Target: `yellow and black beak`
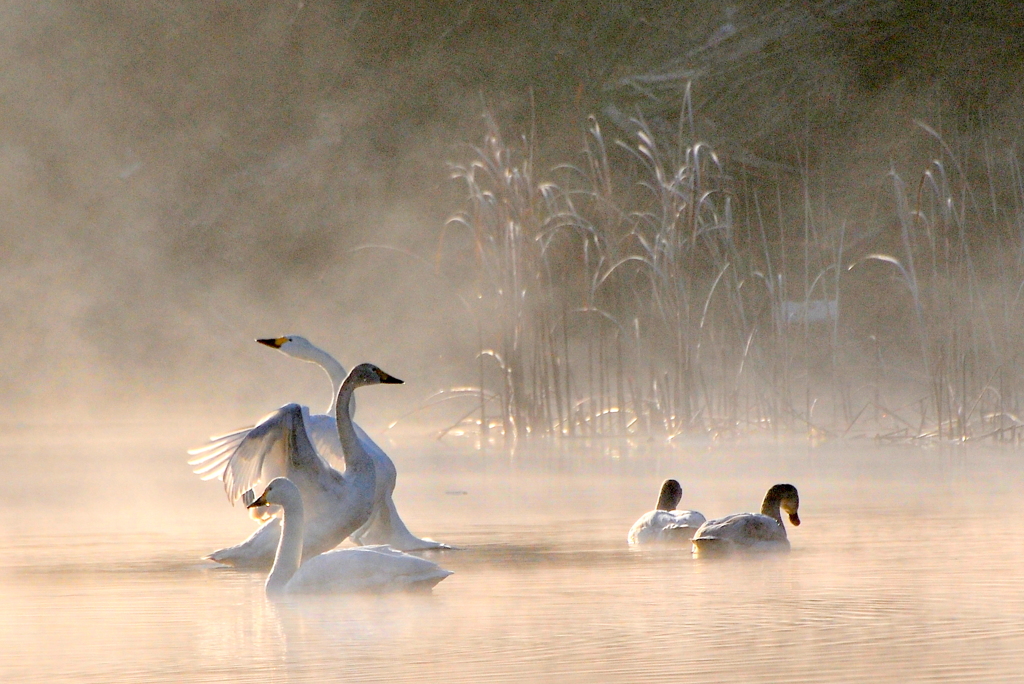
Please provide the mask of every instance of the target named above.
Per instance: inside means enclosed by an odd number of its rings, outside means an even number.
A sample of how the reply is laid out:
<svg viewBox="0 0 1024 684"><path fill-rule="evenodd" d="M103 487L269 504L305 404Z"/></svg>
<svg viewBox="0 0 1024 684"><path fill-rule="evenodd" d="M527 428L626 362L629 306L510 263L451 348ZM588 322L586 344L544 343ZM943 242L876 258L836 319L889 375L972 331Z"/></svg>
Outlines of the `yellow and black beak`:
<svg viewBox="0 0 1024 684"><path fill-rule="evenodd" d="M390 375L384 371L376 367L375 371L380 379L380 382L384 384L404 384L404 381L395 377Z"/></svg>
<svg viewBox="0 0 1024 684"><path fill-rule="evenodd" d="M281 337L277 338L270 338L256 339L257 342L266 346L276 349L280 349L280 347L288 341L288 337Z"/></svg>
<svg viewBox="0 0 1024 684"><path fill-rule="evenodd" d="M245 508L249 509L269 505L266 499L266 491L261 496L256 499Z"/></svg>
<svg viewBox="0 0 1024 684"><path fill-rule="evenodd" d="M799 526L801 522L797 512L795 511L788 514L789 519L792 525Z"/></svg>

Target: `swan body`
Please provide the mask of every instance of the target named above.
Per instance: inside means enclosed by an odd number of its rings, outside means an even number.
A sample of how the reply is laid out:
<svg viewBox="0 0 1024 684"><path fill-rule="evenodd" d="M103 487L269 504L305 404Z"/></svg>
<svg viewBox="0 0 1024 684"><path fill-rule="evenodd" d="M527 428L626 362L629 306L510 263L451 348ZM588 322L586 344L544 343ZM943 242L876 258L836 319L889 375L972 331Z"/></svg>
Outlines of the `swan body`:
<svg viewBox="0 0 1024 684"><path fill-rule="evenodd" d="M397 479L397 471L392 459L353 421L358 442L373 460L376 476L374 503L370 518L349 536L357 545L386 544L403 551L450 548L446 544L414 536L402 520L392 498ZM316 364L326 372L334 388L331 404L326 414L312 414L303 406L303 420L309 439L318 455L327 462L344 462L345 458L339 437L335 417L338 391L346 376L345 368L329 354L299 336L292 335L276 338L260 339L256 341L294 358ZM205 480L223 476L223 466L262 423L255 426L210 439L209 445L188 451L195 457L190 462ZM258 544L267 565L271 562L280 530L261 530L242 543L254 550ZM249 509L259 518L265 520L271 517L273 509ZM355 400L354 394L348 404L350 416L354 416ZM270 535L264 540L252 539L259 534ZM244 502L248 504L254 495L249 493ZM272 448L264 442L263 448Z"/></svg>
<svg viewBox="0 0 1024 684"><path fill-rule="evenodd" d="M386 546L368 546L333 550L302 560L305 516L303 498L299 488L287 478L279 477L270 482L261 496L249 504L249 508L277 505L282 508L283 533L280 537L273 566L266 582L266 592L271 598L289 594L343 593L366 591L378 592L411 589L429 589L452 573L425 559L403 553Z"/></svg>
<svg viewBox="0 0 1024 684"><path fill-rule="evenodd" d="M700 512L675 510L681 498L682 490L678 482L672 478L663 482L656 509L641 516L630 529L627 539L630 545L638 545L654 543L677 542L689 543L694 533L706 520Z"/></svg>
<svg viewBox="0 0 1024 684"><path fill-rule="evenodd" d="M777 484L769 489L763 501L760 513L741 513L706 522L695 533L692 540L693 552L698 555L709 555L738 551L761 552L789 552L790 544L781 514L782 509L787 512L790 521L795 527L801 523L798 513L799 497L796 488L790 484Z"/></svg>
<svg viewBox="0 0 1024 684"><path fill-rule="evenodd" d="M278 477L286 477L303 492L307 513L302 527L302 558L308 558L333 548L366 523L372 513L376 488L376 469L373 460L360 441L347 408L352 394L358 387L382 383L393 384L402 382L371 364L360 364L351 371L342 383L338 393L335 427L347 467L344 474L333 468L318 454L309 438L306 423L307 411L295 404L287 404L256 425L228 456L214 466L203 464L199 469L217 467L229 499L234 501L260 484ZM272 564L282 536L282 521L275 516L242 543L210 554L210 559L222 564L238 567L268 567Z"/></svg>

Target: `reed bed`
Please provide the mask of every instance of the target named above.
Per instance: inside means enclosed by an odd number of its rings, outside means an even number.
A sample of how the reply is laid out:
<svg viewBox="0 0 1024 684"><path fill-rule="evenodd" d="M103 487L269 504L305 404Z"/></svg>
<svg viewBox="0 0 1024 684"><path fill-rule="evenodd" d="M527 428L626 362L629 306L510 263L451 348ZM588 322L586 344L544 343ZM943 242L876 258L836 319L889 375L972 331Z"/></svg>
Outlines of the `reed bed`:
<svg viewBox="0 0 1024 684"><path fill-rule="evenodd" d="M792 178L756 179L693 137L687 99L676 135L659 139L642 119L632 120L628 139L609 141L595 118L590 118L580 159L539 172L531 136L507 143L494 120L468 160L452 166L454 178L466 189L466 206L446 224L440 249L471 249L475 268L469 279L480 345L475 382L458 390L467 405L456 427L485 439L639 436L805 434L815 438L866 437L892 441L1019 441L1024 434L1020 402L1024 381L1017 367L1024 349L1019 332L1024 284L1024 179L1015 150L954 150L933 128L919 124L936 151L933 163L911 175L893 168L882 180L873 218L833 212L818 189L828 183L807 166ZM788 197L801 197L796 211Z"/></svg>

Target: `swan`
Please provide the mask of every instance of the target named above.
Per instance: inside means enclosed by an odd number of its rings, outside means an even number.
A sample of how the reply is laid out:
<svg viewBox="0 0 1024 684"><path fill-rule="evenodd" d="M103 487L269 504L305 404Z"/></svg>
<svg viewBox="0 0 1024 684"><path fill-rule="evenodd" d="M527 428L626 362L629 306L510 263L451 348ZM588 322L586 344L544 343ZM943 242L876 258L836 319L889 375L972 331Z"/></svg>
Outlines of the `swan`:
<svg viewBox="0 0 1024 684"><path fill-rule="evenodd" d="M781 515L782 510L787 512L790 522L795 526L801 525L798 513L799 497L796 487L790 484L776 484L767 491L763 501L760 514L748 513L737 514L706 522L697 530L692 540L693 552L699 556L736 550L761 552L766 551L789 551L790 545Z"/></svg>
<svg viewBox="0 0 1024 684"><path fill-rule="evenodd" d="M254 427L219 467L228 497L232 502L259 484L280 476L287 476L302 491L309 514L305 521L302 549L304 557L311 557L333 548L363 525L370 517L374 502L376 479L374 462L359 440L347 408L353 392L359 387L383 383L398 384L403 382L372 364L366 363L354 367L341 384L336 403L336 431L343 451L346 467L344 474L330 466L316 451L309 439L305 416L309 414L296 404L285 405ZM214 562L237 567L268 567L272 564L281 534L281 519L274 516L241 544L216 551L207 557Z"/></svg>
<svg viewBox="0 0 1024 684"><path fill-rule="evenodd" d="M450 549L448 545L429 539L420 538L411 533L399 515L393 499L397 476L395 465L387 455L358 425L354 424L358 441L373 459L377 478L373 511L369 520L350 536L355 544L386 544L403 551L434 549ZM276 338L256 339L259 343L279 351L291 357L318 365L329 377L333 385L332 402L325 414L310 414L308 408L304 407L304 420L310 440L318 453L327 460L345 462L335 420L336 397L346 374L344 367L327 352L315 346L305 338L296 334ZM227 460L254 428L247 428L212 438L209 445L188 451L196 457L189 462L197 466L196 470L205 480L221 476L222 470L218 467ZM260 519L268 519L270 515L265 508L251 510ZM354 394L349 405L349 414L354 417L355 399ZM247 505L255 495L248 491L243 498Z"/></svg>
<svg viewBox="0 0 1024 684"><path fill-rule="evenodd" d="M637 520L629 531L627 539L629 544L634 545L663 542L690 542L694 533L705 521L705 517L700 512L675 510L681 498L682 492L680 484L675 479L667 479L662 485L656 509L644 514Z"/></svg>
<svg viewBox="0 0 1024 684"><path fill-rule="evenodd" d="M265 585L267 596L275 598L285 594L308 593L333 593L367 591L392 591L406 589L429 589L452 573L425 559L403 553L386 546L367 546L333 550L302 560L304 556L304 512L303 497L298 487L287 478L277 477L270 482L261 496L248 505L250 509L274 504L282 508L283 530L278 543L273 565Z"/></svg>

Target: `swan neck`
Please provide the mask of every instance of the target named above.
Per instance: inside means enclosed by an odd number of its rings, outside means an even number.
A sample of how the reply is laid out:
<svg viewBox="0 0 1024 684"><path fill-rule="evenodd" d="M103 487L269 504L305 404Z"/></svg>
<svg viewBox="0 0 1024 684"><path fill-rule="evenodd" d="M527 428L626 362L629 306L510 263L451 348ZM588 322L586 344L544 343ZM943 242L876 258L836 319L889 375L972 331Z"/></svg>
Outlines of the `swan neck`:
<svg viewBox="0 0 1024 684"><path fill-rule="evenodd" d="M328 376L332 384L332 396L331 403L327 412L329 415L334 413L338 393L347 375L346 369L332 356L327 352L314 346L310 345L304 360L314 363L323 369ZM350 411L354 413L354 400L350 407Z"/></svg>
<svg viewBox="0 0 1024 684"><path fill-rule="evenodd" d="M679 492L669 487L664 487L660 493L656 508L658 510L670 511L677 509L681 496L680 498Z"/></svg>
<svg viewBox="0 0 1024 684"><path fill-rule="evenodd" d="M781 514L781 497L770 492L766 496L762 504L761 510L761 514L775 519L780 525L784 527Z"/></svg>
<svg viewBox="0 0 1024 684"><path fill-rule="evenodd" d="M304 508L300 499L283 504L282 531L273 567L267 579L265 587L268 594L279 594L284 593L285 587L298 570L301 563L303 545L304 523Z"/></svg>
<svg viewBox="0 0 1024 684"><path fill-rule="evenodd" d="M356 386L356 382L347 378L342 384L336 401L334 410L339 437L343 450L343 454L346 467L346 473L351 472L355 474L368 472L372 474L374 470L373 461L360 442L356 434L350 411L339 410L341 406L350 406Z"/></svg>

